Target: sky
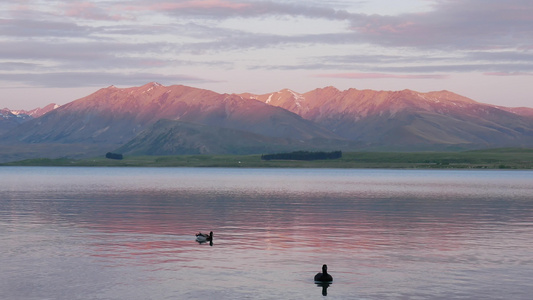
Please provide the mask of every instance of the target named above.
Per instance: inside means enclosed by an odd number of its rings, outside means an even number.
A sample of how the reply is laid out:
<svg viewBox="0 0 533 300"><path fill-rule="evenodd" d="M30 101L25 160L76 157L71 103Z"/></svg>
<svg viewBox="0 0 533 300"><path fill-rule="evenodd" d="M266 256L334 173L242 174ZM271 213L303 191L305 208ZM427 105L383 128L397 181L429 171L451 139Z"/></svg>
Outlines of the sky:
<svg viewBox="0 0 533 300"><path fill-rule="evenodd" d="M270 0L266 1L216 0L183 1L177 0L102 0L84 1L62 0L0 0L0 108L27 109L42 107L50 103L65 104L111 85L122 87L138 86L153 82L169 85L181 84L222 93L244 93L266 94L286 88L301 93L328 86L340 89L411 90L422 92L448 90L484 103L514 107L522 106L533 107L533 0L352 0L318 1Z"/></svg>

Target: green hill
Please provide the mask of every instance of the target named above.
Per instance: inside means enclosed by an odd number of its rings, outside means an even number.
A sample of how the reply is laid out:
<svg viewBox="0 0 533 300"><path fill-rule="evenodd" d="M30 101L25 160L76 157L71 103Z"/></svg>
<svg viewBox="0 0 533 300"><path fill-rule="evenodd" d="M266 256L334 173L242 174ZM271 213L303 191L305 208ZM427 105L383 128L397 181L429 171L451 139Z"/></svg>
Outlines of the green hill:
<svg viewBox="0 0 533 300"><path fill-rule="evenodd" d="M452 152L343 152L342 158L331 160L316 160L312 161L290 160L261 160L261 155L180 155L158 156L139 156L125 155L123 160L106 159L103 153L99 158L85 159L33 159L1 164L5 166L106 166L129 167L237 167L260 168L399 168L422 169L533 169L533 149L506 148L476 151Z"/></svg>

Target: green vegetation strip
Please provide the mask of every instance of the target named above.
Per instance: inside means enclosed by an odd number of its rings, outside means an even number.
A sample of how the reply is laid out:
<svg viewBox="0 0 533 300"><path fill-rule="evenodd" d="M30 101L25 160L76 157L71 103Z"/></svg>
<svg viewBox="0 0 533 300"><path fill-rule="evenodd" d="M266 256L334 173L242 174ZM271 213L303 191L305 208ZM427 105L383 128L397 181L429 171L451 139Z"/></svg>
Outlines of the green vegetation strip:
<svg viewBox="0 0 533 300"><path fill-rule="evenodd" d="M70 159L66 158L52 159L33 159L1 164L5 166L84 166L143 167L236 167L259 168L406 168L429 169L533 169L533 149L495 149L474 151L454 152L343 152L342 158L331 160L298 161L294 160L261 160L261 155L189 155L167 156L132 156L124 155L123 160L107 159L104 156L90 159Z"/></svg>

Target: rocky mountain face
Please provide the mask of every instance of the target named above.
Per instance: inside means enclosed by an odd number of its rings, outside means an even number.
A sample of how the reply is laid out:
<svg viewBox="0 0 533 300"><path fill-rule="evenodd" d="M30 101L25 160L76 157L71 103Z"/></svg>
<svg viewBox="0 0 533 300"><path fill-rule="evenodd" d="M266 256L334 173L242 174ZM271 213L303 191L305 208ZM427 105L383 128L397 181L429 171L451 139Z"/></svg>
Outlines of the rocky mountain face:
<svg viewBox="0 0 533 300"><path fill-rule="evenodd" d="M7 108L0 109L0 135L10 131L19 125L25 122L41 116L55 109L60 106L54 104L50 104L42 108L37 108L29 111L23 110L11 110Z"/></svg>
<svg viewBox="0 0 533 300"><path fill-rule="evenodd" d="M424 149L439 148L443 149L457 147L471 148L517 146L527 146L533 144L533 119L530 114L530 110L525 108L517 109L497 107L478 102L447 91L420 93L411 90L395 91L379 91L350 89L342 92L332 87L328 87L301 94L288 90L262 95L245 94L245 96L276 106L282 107L318 124L346 139L355 140L369 146L403 149Z"/></svg>
<svg viewBox="0 0 533 300"><path fill-rule="evenodd" d="M522 116L533 117L533 108L523 107L512 107L495 106L496 108L510 112L514 114Z"/></svg>
<svg viewBox="0 0 533 300"><path fill-rule="evenodd" d="M242 94L219 94L212 91L179 85L165 86L155 83L150 83L140 87L122 88L111 86L60 107L55 107L39 117L33 117L28 112L26 120L7 110L1 112L0 124L9 119L12 125L0 132L0 152L5 157L24 157L19 149L16 156L5 154L19 148L35 156L53 157L93 155L104 149L129 154L200 154L263 153L293 150L451 150L515 146L533 146L533 109L497 107L477 102L447 91L420 93L408 90L398 91L380 91L351 89L342 91L332 87L318 89L302 94L287 90L262 95ZM28 147L37 148L41 150L30 151Z"/></svg>
<svg viewBox="0 0 533 300"><path fill-rule="evenodd" d="M286 137L276 137L259 134L247 131L245 127L241 129L237 129L186 122L175 120L161 119L115 151L119 153L125 153L133 155L166 155L189 154L239 154L262 153L273 153L306 149L328 150L344 148L355 148L358 143L344 140L319 137L308 139L297 139Z"/></svg>
<svg viewBox="0 0 533 300"><path fill-rule="evenodd" d="M32 117L26 114L18 114L6 108L2 109L0 109L0 135L9 131L28 120L33 119Z"/></svg>
<svg viewBox="0 0 533 300"><path fill-rule="evenodd" d="M60 106L54 103L52 103L42 108L36 108L28 111L24 110L14 110L13 112L17 114L25 114L30 116L33 118L37 118L53 110L58 108Z"/></svg>
<svg viewBox="0 0 533 300"><path fill-rule="evenodd" d="M128 142L146 129L149 130L158 120L165 119L206 126L197 128L213 130L217 128L240 130L267 138L286 139L301 141L317 139L341 139L332 132L287 110L236 95L220 94L211 91L178 85L166 87L156 83L150 83L143 86L121 89L113 86L102 89L88 96L62 106L38 118L26 122L4 134L1 138L4 143L49 144L105 144L116 148Z"/></svg>

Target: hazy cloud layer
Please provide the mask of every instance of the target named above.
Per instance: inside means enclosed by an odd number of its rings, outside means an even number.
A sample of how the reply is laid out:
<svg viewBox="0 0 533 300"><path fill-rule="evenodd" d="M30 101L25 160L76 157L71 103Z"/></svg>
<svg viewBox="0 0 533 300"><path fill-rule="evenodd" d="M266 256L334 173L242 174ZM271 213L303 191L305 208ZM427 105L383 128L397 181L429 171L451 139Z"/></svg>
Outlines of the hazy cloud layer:
<svg viewBox="0 0 533 300"><path fill-rule="evenodd" d="M14 81L33 86L42 86L54 88L65 88L78 85L81 80L85 86L106 87L111 81L117 85L141 85L146 84L149 78L156 82L181 82L202 83L207 81L193 76L175 75L165 75L154 73L115 73L102 71L104 72L52 72L48 73L44 72L36 74L26 73L22 73L0 74L0 81Z"/></svg>
<svg viewBox="0 0 533 300"><path fill-rule="evenodd" d="M405 79L440 79L447 78L447 75L419 75L415 74L405 75L390 74L382 73L339 73L337 74L318 74L314 76L319 77L335 78L358 79L380 79L384 78Z"/></svg>
<svg viewBox="0 0 533 300"><path fill-rule="evenodd" d="M62 0L52 1L26 0L0 4L0 83L3 88L22 85L35 86L85 86L119 84L132 85L160 79L173 80L177 83L220 82L228 78L217 78L222 71L308 70L308 77L350 79L377 78L406 79L449 79L449 74L475 72L491 76L525 76L533 73L533 3L529 0L411 0L407 2L423 1L428 4L425 11L402 12L395 14L368 13L362 9L368 1L254 1L220 0L178 1L150 0L123 1L111 0L76 2ZM402 5L401 1L390 1L391 5Z"/></svg>

